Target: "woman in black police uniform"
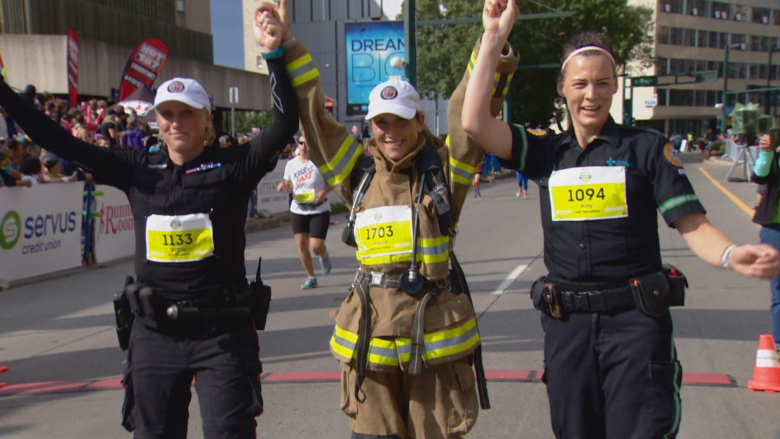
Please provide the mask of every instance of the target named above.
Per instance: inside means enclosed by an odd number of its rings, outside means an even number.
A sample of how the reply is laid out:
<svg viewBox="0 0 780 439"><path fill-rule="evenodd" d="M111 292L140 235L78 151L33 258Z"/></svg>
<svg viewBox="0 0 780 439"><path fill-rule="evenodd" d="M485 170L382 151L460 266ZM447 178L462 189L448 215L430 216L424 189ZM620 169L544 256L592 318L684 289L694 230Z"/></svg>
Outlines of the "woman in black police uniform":
<svg viewBox="0 0 780 439"><path fill-rule="evenodd" d="M90 170L97 182L117 187L127 194L134 216L136 232L136 274L143 293L152 292L147 303L136 304L125 378L126 394L123 425L138 438L186 438L191 384L195 375L205 438L255 438L255 417L263 412L258 376L261 372L258 342L251 318L246 313L230 319L197 317L184 321L170 319L165 312L169 306L192 305L213 308L238 308L236 294L247 290L244 263L245 236L243 230L249 196L263 175L272 170L283 147L297 129L298 117L295 95L282 61L281 28L269 19L269 7L263 6L255 15L258 43L266 53L275 97L275 123L250 143L226 149L204 147L213 141L209 98L202 86L193 79L175 78L160 85L154 104L163 143L157 152L103 149L79 141L18 97L5 83L0 84L0 103L37 144Z"/></svg>
<svg viewBox="0 0 780 439"><path fill-rule="evenodd" d="M485 29L479 56L468 86L463 114L464 129L474 140L501 159L504 166L522 172L540 185L545 264L550 273L538 286L536 303L543 309L542 322L545 333L545 374L554 433L557 438L674 438L679 427L681 370L672 338L672 323L667 303L653 300L654 290L664 299L670 284L662 270L656 210L660 211L668 225L677 228L694 254L715 267L729 268L749 277L771 279L778 271L778 252L765 245L734 246L726 236L710 224L672 145L654 130L618 127L608 113L617 87L614 56L604 38L595 33L578 34L564 48L558 91L566 100L572 126L566 133L540 136L490 117L488 104L494 84L493 71L519 13L513 0L487 0L483 14Z"/></svg>

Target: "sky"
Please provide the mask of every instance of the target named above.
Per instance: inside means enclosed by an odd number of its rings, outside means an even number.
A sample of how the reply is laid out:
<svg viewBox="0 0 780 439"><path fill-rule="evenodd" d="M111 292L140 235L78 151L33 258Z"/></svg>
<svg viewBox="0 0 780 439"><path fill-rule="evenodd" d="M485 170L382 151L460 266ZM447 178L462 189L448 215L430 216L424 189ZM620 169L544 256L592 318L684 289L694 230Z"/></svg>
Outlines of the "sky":
<svg viewBox="0 0 780 439"><path fill-rule="evenodd" d="M240 69L244 69L242 9L242 0L210 0L211 18L211 27L213 39L214 57L214 64Z"/></svg>

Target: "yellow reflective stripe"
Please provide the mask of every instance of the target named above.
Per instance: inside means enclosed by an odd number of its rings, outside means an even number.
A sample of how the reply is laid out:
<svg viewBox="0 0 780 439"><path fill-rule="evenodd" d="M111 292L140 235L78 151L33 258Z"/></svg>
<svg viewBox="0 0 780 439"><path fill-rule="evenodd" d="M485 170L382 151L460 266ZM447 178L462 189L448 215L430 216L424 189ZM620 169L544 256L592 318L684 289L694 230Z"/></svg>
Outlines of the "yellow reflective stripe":
<svg viewBox="0 0 780 439"><path fill-rule="evenodd" d="M480 337L476 327L476 319L472 318L462 326L457 328L425 334L424 339L425 348L423 358L425 360L445 357L462 353L468 351L479 343Z"/></svg>
<svg viewBox="0 0 780 439"><path fill-rule="evenodd" d="M395 341L379 338L372 338L369 345L368 362L380 365L391 366L398 366L399 362L398 353ZM358 335L350 332L341 328L337 324L330 342L331 347L335 353L349 359L356 358L356 346L358 339Z"/></svg>
<svg viewBox="0 0 780 439"><path fill-rule="evenodd" d="M365 265L371 265L369 266L380 265L393 264L397 263L410 262L412 258L410 253L395 255L379 256L375 257L361 258L358 251L357 256L358 261Z"/></svg>
<svg viewBox="0 0 780 439"><path fill-rule="evenodd" d="M459 161L450 156L449 163L450 161L450 177L452 181L468 186L471 184L473 177L477 170L477 168L468 164ZM447 141L448 148L449 146L448 141L449 137L448 136Z"/></svg>
<svg viewBox="0 0 780 439"><path fill-rule="evenodd" d="M332 187L347 179L353 169L356 162L363 154L364 150L362 144L356 142L352 136L347 135L338 152L329 162L318 168L328 181Z"/></svg>
<svg viewBox="0 0 780 439"><path fill-rule="evenodd" d="M318 70L314 64L311 55L308 53L286 65L285 67L289 74L293 87L296 87L320 75L319 74Z"/></svg>
<svg viewBox="0 0 780 439"><path fill-rule="evenodd" d="M422 254L422 261L429 264L433 263L446 262L449 257L449 236L441 236L443 237L431 238L422 238L419 246L420 250L418 254Z"/></svg>

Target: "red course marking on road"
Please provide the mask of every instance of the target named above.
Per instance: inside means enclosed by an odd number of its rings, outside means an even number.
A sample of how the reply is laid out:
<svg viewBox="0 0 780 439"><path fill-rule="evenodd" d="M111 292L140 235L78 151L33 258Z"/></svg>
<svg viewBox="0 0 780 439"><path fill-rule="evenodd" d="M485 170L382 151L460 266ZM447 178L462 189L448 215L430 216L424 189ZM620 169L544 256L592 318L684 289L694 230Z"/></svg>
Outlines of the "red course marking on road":
<svg viewBox="0 0 780 439"><path fill-rule="evenodd" d="M99 390L108 389L123 388L121 376L116 378L106 379L93 382L85 387L86 390Z"/></svg>
<svg viewBox="0 0 780 439"><path fill-rule="evenodd" d="M19 394L89 391L124 388L121 384L121 377L91 381L57 382L42 382L11 385L0 389L0 396ZM283 372L265 373L260 377L264 383L324 382L339 382L341 375L341 371L305 371L301 372ZM507 370L485 370L487 380L498 382L541 382L545 371ZM683 373L683 385L708 386L737 387L736 381L727 374Z"/></svg>
<svg viewBox="0 0 780 439"><path fill-rule="evenodd" d="M725 374L714 374L692 373L683 373L683 384L688 385L721 386L736 387L736 384L732 378Z"/></svg>
<svg viewBox="0 0 780 439"><path fill-rule="evenodd" d="M263 382L301 381L339 381L341 377L341 371L310 371L308 372L279 372L271 373L264 377Z"/></svg>
<svg viewBox="0 0 780 439"><path fill-rule="evenodd" d="M504 381L525 382L530 381L530 372L523 370L485 370L485 376L487 380L496 381Z"/></svg>
<svg viewBox="0 0 780 439"><path fill-rule="evenodd" d="M66 392L78 390L85 388L89 381L81 381L67 382L62 381L58 382L46 382L11 385L0 390L0 395L23 393L41 393L62 392Z"/></svg>

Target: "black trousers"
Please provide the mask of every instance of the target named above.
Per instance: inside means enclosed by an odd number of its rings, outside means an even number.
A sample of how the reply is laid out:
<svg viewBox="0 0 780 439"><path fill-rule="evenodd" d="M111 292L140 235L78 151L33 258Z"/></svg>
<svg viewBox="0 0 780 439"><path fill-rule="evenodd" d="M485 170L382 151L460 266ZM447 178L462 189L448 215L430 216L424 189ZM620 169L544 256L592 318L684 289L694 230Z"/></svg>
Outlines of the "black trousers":
<svg viewBox="0 0 780 439"><path fill-rule="evenodd" d="M186 439L193 377L199 399L204 439L236 439L255 438L256 425L255 418L263 412L259 375L262 371L257 336L250 316L229 321L220 321L185 323L169 323L156 329L149 328L139 319L134 320L124 380L125 388L125 404L123 408L123 426L134 433L134 439L151 439L155 438Z"/></svg>
<svg viewBox="0 0 780 439"><path fill-rule="evenodd" d="M677 357L672 334L672 320L669 314L657 319L648 317L636 310L615 313L571 314L567 322L542 314L541 318L545 336L545 379L550 406L552 427L557 439L673 439L678 432L681 413L680 387L682 380L682 369Z"/></svg>

